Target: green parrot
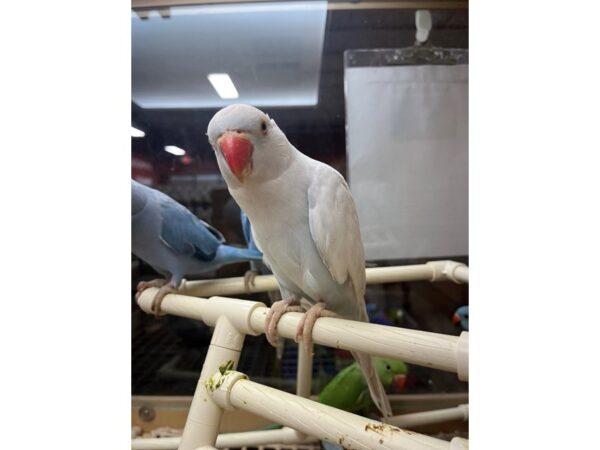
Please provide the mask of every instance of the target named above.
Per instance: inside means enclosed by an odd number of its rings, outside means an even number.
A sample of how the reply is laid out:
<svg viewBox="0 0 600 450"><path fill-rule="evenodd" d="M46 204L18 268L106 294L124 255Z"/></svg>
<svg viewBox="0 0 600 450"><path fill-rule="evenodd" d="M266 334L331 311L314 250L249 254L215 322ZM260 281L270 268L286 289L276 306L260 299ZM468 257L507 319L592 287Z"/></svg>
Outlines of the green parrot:
<svg viewBox="0 0 600 450"><path fill-rule="evenodd" d="M322 390L318 397L319 402L336 408L355 413L373 405L367 384L357 363L355 362L339 372ZM393 383L402 390L406 382L407 367L403 362L394 360L375 357L374 360L376 369L383 385L387 391ZM341 446L325 441L320 441L325 450L343 450ZM262 430L282 428L281 425L272 424Z"/></svg>
<svg viewBox="0 0 600 450"><path fill-rule="evenodd" d="M338 373L322 390L318 398L321 403L350 412L356 412L367 408L372 405L372 401L369 392L368 386L359 367L355 362ZM407 367L403 362L389 359L375 357L374 359L377 372L385 389L388 390L392 384L396 384L398 387L403 388L406 382Z"/></svg>

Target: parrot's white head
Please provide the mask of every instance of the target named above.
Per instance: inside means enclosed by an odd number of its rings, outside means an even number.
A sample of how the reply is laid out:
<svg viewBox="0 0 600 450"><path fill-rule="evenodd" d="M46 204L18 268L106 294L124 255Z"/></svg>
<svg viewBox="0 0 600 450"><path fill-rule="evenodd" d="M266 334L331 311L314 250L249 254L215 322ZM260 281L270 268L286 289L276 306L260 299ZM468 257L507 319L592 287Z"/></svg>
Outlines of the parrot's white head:
<svg viewBox="0 0 600 450"><path fill-rule="evenodd" d="M229 185L237 187L250 182L259 182L268 180L279 176L289 164L295 150L273 120L269 116L253 106L242 104L235 104L226 107L217 112L210 121L207 132L208 139L215 152L220 170Z"/></svg>

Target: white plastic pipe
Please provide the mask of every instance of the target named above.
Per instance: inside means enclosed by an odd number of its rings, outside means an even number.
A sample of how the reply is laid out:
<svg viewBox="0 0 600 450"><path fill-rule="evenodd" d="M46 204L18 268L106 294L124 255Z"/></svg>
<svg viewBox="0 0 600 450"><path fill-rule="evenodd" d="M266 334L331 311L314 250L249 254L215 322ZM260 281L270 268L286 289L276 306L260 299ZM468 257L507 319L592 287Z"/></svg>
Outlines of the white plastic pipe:
<svg viewBox="0 0 600 450"><path fill-rule="evenodd" d="M211 378L211 386L208 390L214 401L225 409L240 409L245 410L313 436L342 446L347 449L371 450L376 449L417 450L449 450L450 442L439 440L356 415L295 395L250 381L245 375L234 371L223 374L217 371Z"/></svg>
<svg viewBox="0 0 600 450"><path fill-rule="evenodd" d="M326 346L348 350L356 350L376 356L400 360L405 362L452 372L457 372L459 355L458 351L459 337L441 334L334 318L318 318L313 329L313 342ZM302 313L287 313L279 320L277 329L280 336L293 339L297 325L302 317ZM264 332L264 323L268 308L255 308L251 317L251 328L259 332ZM468 370L463 376L465 382L468 377ZM466 356L468 365L468 354L461 353L462 357ZM467 336L468 332L462 332Z"/></svg>
<svg viewBox="0 0 600 450"><path fill-rule="evenodd" d="M303 342L301 341L298 346L297 371L297 381L296 394L305 398L310 398L312 383L313 353L314 346L312 344L310 349L307 351Z"/></svg>
<svg viewBox="0 0 600 450"><path fill-rule="evenodd" d="M408 414L399 415L387 418L386 422L392 425L403 428L412 428L416 426L426 425L440 423L457 420L468 421L468 404L464 404L456 407Z"/></svg>
<svg viewBox="0 0 600 450"><path fill-rule="evenodd" d="M469 343L469 336L468 332L464 331L460 334L458 341L456 350L457 368L457 372L459 380L464 381L468 381L469 373L469 351L468 347Z"/></svg>
<svg viewBox="0 0 600 450"><path fill-rule="evenodd" d="M456 268L454 272L454 277L461 283L468 283L469 281L469 270L467 266L462 265L457 267Z"/></svg>
<svg viewBox="0 0 600 450"><path fill-rule="evenodd" d="M458 283L468 283L468 266L454 261L443 260L445 261L433 261L425 264L401 266L366 268L366 284L377 284L407 281L440 281L449 280ZM243 276L230 278L193 281L184 281L180 287L179 292L186 295L202 297L208 297L216 295L225 296L244 294L248 293L245 288ZM254 277L254 286L250 286L249 292L252 293L279 290L275 277L271 275Z"/></svg>
<svg viewBox="0 0 600 450"><path fill-rule="evenodd" d="M466 439L459 437L454 437L451 441L449 450L468 450L469 446L469 441Z"/></svg>
<svg viewBox="0 0 600 450"><path fill-rule="evenodd" d="M312 443L318 440L313 437L308 437L294 429L288 427L284 427L276 430L265 430L245 432L223 434L219 435L216 446L219 448L235 448L251 446L256 446L272 444L297 444Z"/></svg>
<svg viewBox="0 0 600 450"><path fill-rule="evenodd" d="M215 371L229 369L236 367L239 359L245 336L237 330L226 316L222 316L217 319L210 346L206 356L198 383L191 405L178 449L183 450L193 450L203 446L215 446L223 413L223 409L213 401L211 397L207 395L206 382Z"/></svg>
<svg viewBox="0 0 600 450"><path fill-rule="evenodd" d="M316 442L316 438L308 436L288 427L284 427L280 429L219 434L215 446L217 448L236 448L250 446L258 446L272 444L306 444ZM182 438L176 437L171 438L139 438L132 440L132 450L177 450L180 442Z"/></svg>
<svg viewBox="0 0 600 450"><path fill-rule="evenodd" d="M167 438L138 438L132 439L132 444L131 446L132 450L177 450L181 439L180 437L169 437Z"/></svg>
<svg viewBox="0 0 600 450"><path fill-rule="evenodd" d="M331 347L364 352L372 355L399 360L409 363L457 373L461 381L468 381L468 332L462 332L461 337L334 318L318 318L313 329L313 339L315 343ZM237 329L246 334L256 335L264 333L266 316L269 309L261 303L222 297L212 297L208 299L189 297L176 294L169 294L164 299L160 309L165 313L201 320L212 327L219 316L225 315ZM297 325L303 314L290 312L283 315L278 324L277 331L280 336L293 339ZM138 303L144 312L151 313L151 302L158 289L149 287L138 299Z"/></svg>

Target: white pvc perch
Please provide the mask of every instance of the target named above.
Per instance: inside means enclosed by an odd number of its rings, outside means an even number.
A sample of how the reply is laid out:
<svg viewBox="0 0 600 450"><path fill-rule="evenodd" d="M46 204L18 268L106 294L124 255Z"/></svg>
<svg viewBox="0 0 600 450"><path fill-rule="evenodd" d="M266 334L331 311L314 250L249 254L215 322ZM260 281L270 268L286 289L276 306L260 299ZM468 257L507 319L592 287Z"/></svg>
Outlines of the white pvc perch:
<svg viewBox="0 0 600 450"><path fill-rule="evenodd" d="M246 446L257 446L271 444L303 444L315 442L316 438L306 435L288 427L276 430L260 430L256 431L219 434L215 446L219 448L234 448ZM400 415L387 418L385 423L401 428L409 429L413 427L460 420L468 421L468 404L463 404L456 407ZM137 438L132 441L132 450L177 450L180 442L180 437L171 438ZM459 444L464 445L467 440L452 440L451 450L455 448L463 449ZM446 448L444 443L439 448Z"/></svg>
<svg viewBox="0 0 600 450"><path fill-rule="evenodd" d="M190 408L179 447L180 450L193 450L203 446L213 446L216 441L223 413L223 409L210 400L206 394L205 383L216 370L222 370L223 361L228 361L230 368L235 367L238 363L245 335L239 330L248 331L241 327L237 327L225 316L221 316L216 319L213 335L203 366L196 390Z"/></svg>
<svg viewBox="0 0 600 450"><path fill-rule="evenodd" d="M317 441L315 437L307 436L289 427L284 427L277 430L262 430L246 432L219 434L215 446L219 448L235 448L247 446L255 446L271 444L304 444ZM385 420L387 424L401 428L409 429L413 427L459 420L468 421L468 405L464 404L456 407L394 416ZM171 438L137 438L132 441L132 450L177 450L181 439L177 437ZM452 441L455 446L460 443L465 444L462 440ZM439 444L439 448L449 448L444 444ZM451 446L450 449L456 448Z"/></svg>
<svg viewBox="0 0 600 450"><path fill-rule="evenodd" d="M244 374L233 371L220 371L215 373L207 383L207 391L214 401L223 409L238 409L245 410L324 440L334 443L348 449L369 450L382 449L405 450L449 450L452 443L402 429L350 413L295 395L250 381Z"/></svg>
<svg viewBox="0 0 600 450"><path fill-rule="evenodd" d="M459 420L464 421L468 420L468 404L463 404L456 407L436 410L413 413L394 416L386 419L386 422L392 425L403 428L411 428L417 426L427 425L452 421Z"/></svg>
<svg viewBox="0 0 600 450"><path fill-rule="evenodd" d="M177 450L181 439L180 437L168 437L164 438L136 438L132 440L131 450Z"/></svg>
<svg viewBox="0 0 600 450"><path fill-rule="evenodd" d="M306 398L310 398L311 393L313 360L312 356L313 352L313 346L307 350L303 342L301 340L298 347L297 372L297 378L296 395Z"/></svg>
<svg viewBox="0 0 600 450"><path fill-rule="evenodd" d="M377 284L412 281L452 281L456 283L468 283L468 266L454 261L445 260L428 262L424 264L401 266L366 268L366 284ZM253 285L247 292L244 285L244 277L239 277L183 282L179 290L181 294L203 297L208 297L216 295L227 296L261 292L275 291L279 289L276 279L273 275L255 276Z"/></svg>
<svg viewBox="0 0 600 450"><path fill-rule="evenodd" d="M318 318L313 329L313 339L315 343L335 348L361 351L372 355L457 373L460 380L468 382L468 332L462 332L460 336L455 336L335 318ZM227 317L234 327L246 334L256 335L264 333L266 316L269 310L263 303L222 297L213 297L206 299L175 294L169 294L164 299L161 306L162 312L203 321L210 326L214 326L221 315ZM281 317L277 329L279 335L291 339L295 338L295 330L303 314L290 312ZM150 287L139 296L138 304L146 313L152 313L151 309L152 299L158 290Z"/></svg>
<svg viewBox="0 0 600 450"><path fill-rule="evenodd" d="M251 446L259 446L283 444L292 445L300 445L314 443L319 439L309 436L302 438L304 435L290 428L285 427L278 430L270 430L220 434L217 439L215 447L205 446L198 449L205 448L215 448L219 449L226 448L237 448ZM137 438L132 441L131 450L178 450L181 438L177 437L170 438ZM468 449L468 441L461 438L455 438L451 441L431 442L432 449L447 450L463 450Z"/></svg>
<svg viewBox="0 0 600 450"><path fill-rule="evenodd" d="M217 447L286 443L290 444L310 442L314 439L304 435L301 431L327 439L312 428L304 428L284 417L275 419L264 411L258 414L294 428L217 435L223 411L223 404L215 402L205 387L209 375L218 369L220 374L231 373L237 364L245 335L256 335L264 333L268 308L262 303L222 297L200 298L171 294L166 296L162 304L162 312L199 320L215 328L209 349L187 419L182 438L150 439L134 439L131 448L148 450L152 449L207 450ZM327 346L359 351L447 371L456 372L461 380L468 381L468 332L463 332L459 337L332 318L319 318L313 330L314 342ZM318 411L326 411L335 430L329 430L341 439L348 422L340 423L338 415L353 422L345 436L353 436L354 447L344 440L344 446L350 448L391 448L418 450L431 449L452 450L468 446L468 441L455 437L450 443L375 422L377 432L389 431L391 438L379 437L378 446L372 446L371 436L364 438L369 426L362 433L352 420L369 420L302 398L310 395L310 385L312 358L299 357L297 396L254 383L255 389L288 399L287 406L304 410L311 405ZM418 280L468 282L468 267L452 261L437 261L421 265L367 269L367 280L371 283ZM244 292L242 279L218 280L211 285L204 282L196 282L203 292L215 289L220 293ZM296 327L302 315L298 313L286 313L278 323L279 336L294 338ZM152 313L150 307L157 288L145 290L137 301L146 313ZM276 281L262 278L256 285L254 292L271 290L268 284ZM393 446L383 445L387 439ZM284 416L291 413L286 408ZM346 415L358 418L350 420ZM250 402L241 400L246 405Z"/></svg>
<svg viewBox="0 0 600 450"><path fill-rule="evenodd" d="M302 444L316 442L316 438L307 436L293 429L284 426L283 428L274 430L263 430L221 434L218 435L215 446L217 448L235 448L273 444ZM170 438L139 438L132 440L132 450L177 450L181 440L178 436Z"/></svg>

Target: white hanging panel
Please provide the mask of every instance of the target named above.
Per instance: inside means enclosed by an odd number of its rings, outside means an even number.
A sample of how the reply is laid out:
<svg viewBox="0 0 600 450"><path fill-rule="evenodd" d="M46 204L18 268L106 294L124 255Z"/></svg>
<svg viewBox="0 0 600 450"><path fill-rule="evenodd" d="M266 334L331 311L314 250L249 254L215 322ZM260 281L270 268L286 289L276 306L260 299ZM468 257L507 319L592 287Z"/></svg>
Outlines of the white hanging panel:
<svg viewBox="0 0 600 450"><path fill-rule="evenodd" d="M345 69L348 171L350 186L358 209L362 235L367 259L434 258L444 256L468 255L468 65L423 65L418 66L354 67Z"/></svg>

